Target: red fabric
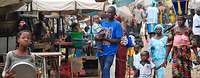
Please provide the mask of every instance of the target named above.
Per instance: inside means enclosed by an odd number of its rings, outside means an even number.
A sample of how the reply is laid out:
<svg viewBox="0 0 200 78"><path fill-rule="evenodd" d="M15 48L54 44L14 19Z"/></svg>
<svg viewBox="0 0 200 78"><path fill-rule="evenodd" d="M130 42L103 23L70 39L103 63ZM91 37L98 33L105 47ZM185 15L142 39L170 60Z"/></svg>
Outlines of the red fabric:
<svg viewBox="0 0 200 78"><path fill-rule="evenodd" d="M120 16L116 16L115 19L120 22L121 22L121 17Z"/></svg>
<svg viewBox="0 0 200 78"><path fill-rule="evenodd" d="M67 64L62 64L60 68L60 72L61 78L70 78L71 72L70 63L65 63Z"/></svg>
<svg viewBox="0 0 200 78"><path fill-rule="evenodd" d="M126 67L127 55L127 47L120 45L119 46L118 51L116 57L116 64L115 77L118 78L125 78L126 71Z"/></svg>

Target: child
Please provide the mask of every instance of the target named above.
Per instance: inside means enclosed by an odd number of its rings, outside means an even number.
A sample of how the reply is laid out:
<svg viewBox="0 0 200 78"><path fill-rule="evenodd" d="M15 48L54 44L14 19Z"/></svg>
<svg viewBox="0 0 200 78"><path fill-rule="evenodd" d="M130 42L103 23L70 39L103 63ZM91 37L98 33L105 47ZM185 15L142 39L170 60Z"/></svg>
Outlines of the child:
<svg viewBox="0 0 200 78"><path fill-rule="evenodd" d="M31 36L30 32L26 31L20 31L17 35L17 40L18 46L16 50L11 51L7 53L5 65L4 69L2 74L3 78L12 78L16 76L17 75L13 75L15 74L10 72L12 66L20 62L24 62L29 63L33 65L34 65L35 61L33 55L29 52L28 47L29 43L30 45L31 40Z"/></svg>
<svg viewBox="0 0 200 78"><path fill-rule="evenodd" d="M141 59L140 52L141 49L139 45L135 45L134 47L135 55L133 57L133 63L134 67L137 67L140 63Z"/></svg>
<svg viewBox="0 0 200 78"><path fill-rule="evenodd" d="M139 71L139 78L151 78L153 76L154 72L155 65L150 61L149 60L149 52L147 51L142 52L140 53L141 59L140 63L136 66L136 69L140 70Z"/></svg>
<svg viewBox="0 0 200 78"><path fill-rule="evenodd" d="M95 37L100 38L106 37L105 36L105 29L103 29L100 25L96 30ZM101 41L95 41L95 47L94 47L97 51L98 52L102 52L103 51L102 47L103 45Z"/></svg>
<svg viewBox="0 0 200 78"><path fill-rule="evenodd" d="M137 65L139 65L141 60L140 53L141 47L139 45L135 45L134 48L134 54L133 58L132 56L133 60L131 65L134 66L132 68L134 72L135 70L134 75L134 77L138 77L139 75L138 69L135 68L139 66Z"/></svg>

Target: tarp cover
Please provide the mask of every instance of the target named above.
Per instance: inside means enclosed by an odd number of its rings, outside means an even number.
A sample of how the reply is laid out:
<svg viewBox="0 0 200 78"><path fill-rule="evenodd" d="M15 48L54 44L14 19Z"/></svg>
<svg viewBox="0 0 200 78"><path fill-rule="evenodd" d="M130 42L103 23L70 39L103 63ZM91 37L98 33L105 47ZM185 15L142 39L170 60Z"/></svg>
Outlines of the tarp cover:
<svg viewBox="0 0 200 78"><path fill-rule="evenodd" d="M32 3L32 10L41 11L65 11L79 9L90 9L99 10L103 10L104 3L102 2L95 2L95 0L33 0ZM17 11L27 11L27 7L25 4L24 6L18 9Z"/></svg>

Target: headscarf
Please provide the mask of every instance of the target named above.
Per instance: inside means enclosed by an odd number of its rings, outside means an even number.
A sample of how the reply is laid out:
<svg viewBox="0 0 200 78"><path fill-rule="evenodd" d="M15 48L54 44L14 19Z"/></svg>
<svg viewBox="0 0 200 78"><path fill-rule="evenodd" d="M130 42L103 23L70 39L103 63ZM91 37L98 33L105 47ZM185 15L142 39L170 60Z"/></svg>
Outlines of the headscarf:
<svg viewBox="0 0 200 78"><path fill-rule="evenodd" d="M160 27L162 31L162 34L164 34L164 30L163 25L159 24L157 24L154 29L155 32L157 28Z"/></svg>

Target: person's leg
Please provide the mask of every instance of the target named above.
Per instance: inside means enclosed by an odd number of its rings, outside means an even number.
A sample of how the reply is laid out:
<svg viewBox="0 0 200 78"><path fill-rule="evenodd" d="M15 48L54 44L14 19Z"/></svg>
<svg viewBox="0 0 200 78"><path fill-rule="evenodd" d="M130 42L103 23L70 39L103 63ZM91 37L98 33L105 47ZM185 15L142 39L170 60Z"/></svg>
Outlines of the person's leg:
<svg viewBox="0 0 200 78"><path fill-rule="evenodd" d="M156 70L156 78L164 78L164 72L165 68L163 67L159 68L161 69Z"/></svg>
<svg viewBox="0 0 200 78"><path fill-rule="evenodd" d="M164 76L165 68L163 67L160 68L155 71L156 78L163 78ZM155 66L158 67L164 62L164 59L156 59L155 61L154 59Z"/></svg>
<svg viewBox="0 0 200 78"><path fill-rule="evenodd" d="M99 60L101 69L101 72L103 72L104 60L105 59L104 56L100 56L99 58L98 56Z"/></svg>
<svg viewBox="0 0 200 78"><path fill-rule="evenodd" d="M104 61L102 62L104 62L102 74L102 78L110 78L110 68L113 62L114 56L115 55L110 55L112 56L104 56Z"/></svg>

